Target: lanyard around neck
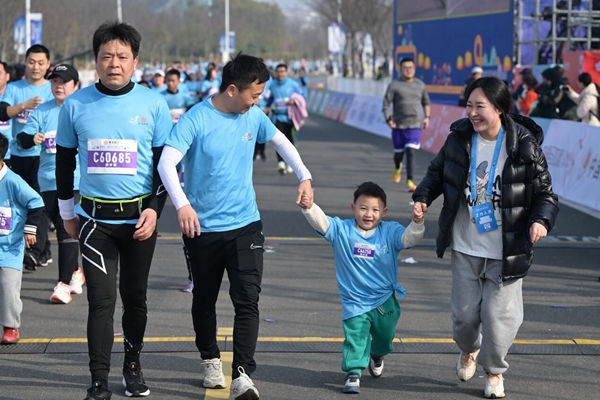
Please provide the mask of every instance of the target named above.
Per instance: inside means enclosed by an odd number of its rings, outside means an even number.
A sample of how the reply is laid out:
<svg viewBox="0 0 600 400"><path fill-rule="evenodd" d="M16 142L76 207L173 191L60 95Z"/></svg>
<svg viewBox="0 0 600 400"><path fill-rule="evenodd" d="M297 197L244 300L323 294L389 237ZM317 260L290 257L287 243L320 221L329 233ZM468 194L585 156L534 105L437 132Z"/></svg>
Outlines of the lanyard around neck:
<svg viewBox="0 0 600 400"><path fill-rule="evenodd" d="M495 178L495 172L504 136L504 127L501 126L496 142L491 165L486 193L487 197L491 197ZM477 166L477 139L479 135L476 131L473 135L471 153L471 201L476 201L476 192Z"/></svg>

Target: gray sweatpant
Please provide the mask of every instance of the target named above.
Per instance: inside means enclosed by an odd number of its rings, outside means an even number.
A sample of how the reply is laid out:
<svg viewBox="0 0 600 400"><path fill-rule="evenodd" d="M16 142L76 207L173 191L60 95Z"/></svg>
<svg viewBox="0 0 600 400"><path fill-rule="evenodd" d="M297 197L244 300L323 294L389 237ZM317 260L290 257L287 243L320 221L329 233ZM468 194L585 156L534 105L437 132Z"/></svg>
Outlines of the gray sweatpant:
<svg viewBox="0 0 600 400"><path fill-rule="evenodd" d="M486 373L495 374L502 374L510 367L505 358L523 320L522 279L502 283L500 278L503 261L471 256L453 250L451 259L452 271L452 289L451 298L453 329L453 337L461 351L471 353L481 348L477 363L482 366Z"/></svg>
<svg viewBox="0 0 600 400"><path fill-rule="evenodd" d="M10 328L19 328L21 324L20 316L23 308L20 296L22 276L22 270L18 270L6 267L0 267L0 326Z"/></svg>

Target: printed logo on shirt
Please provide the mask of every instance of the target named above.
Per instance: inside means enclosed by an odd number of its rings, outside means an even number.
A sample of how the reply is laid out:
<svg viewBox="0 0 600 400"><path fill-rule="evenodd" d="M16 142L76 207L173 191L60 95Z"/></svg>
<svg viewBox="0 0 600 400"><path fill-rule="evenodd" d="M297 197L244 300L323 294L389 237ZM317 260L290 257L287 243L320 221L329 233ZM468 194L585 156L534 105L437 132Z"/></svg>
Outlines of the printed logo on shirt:
<svg viewBox="0 0 600 400"><path fill-rule="evenodd" d="M359 243L355 243L353 253L355 257L360 258L370 259L374 259L376 251L376 246L374 245L365 244Z"/></svg>
<svg viewBox="0 0 600 400"><path fill-rule="evenodd" d="M385 244L381 246L379 251L383 254L388 254L388 248L387 244Z"/></svg>
<svg viewBox="0 0 600 400"><path fill-rule="evenodd" d="M249 132L247 133L242 136L242 140L243 142L247 142L251 140L253 136L252 137L252 133Z"/></svg>
<svg viewBox="0 0 600 400"><path fill-rule="evenodd" d="M4 201L3 206L11 207L12 205L12 201L9 199L8 199Z"/></svg>
<svg viewBox="0 0 600 400"><path fill-rule="evenodd" d="M147 125L147 121L146 117L142 117L136 116L129 120L129 122L130 124L135 125Z"/></svg>

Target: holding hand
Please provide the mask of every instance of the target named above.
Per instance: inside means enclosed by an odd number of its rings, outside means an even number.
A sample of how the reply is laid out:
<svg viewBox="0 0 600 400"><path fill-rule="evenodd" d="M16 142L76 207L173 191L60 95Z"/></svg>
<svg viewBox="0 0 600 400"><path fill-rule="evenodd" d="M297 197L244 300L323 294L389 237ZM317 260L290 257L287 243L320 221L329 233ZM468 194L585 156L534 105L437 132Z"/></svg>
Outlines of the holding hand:
<svg viewBox="0 0 600 400"><path fill-rule="evenodd" d="M313 206L314 195L311 184L311 180L306 180L301 182L298 188L298 194L296 202L301 208L305 209L309 209Z"/></svg>
<svg viewBox="0 0 600 400"><path fill-rule="evenodd" d="M424 203L419 202L415 202L414 204L413 213L413 221L418 224L422 224L424 220L424 215L427 211L427 205Z"/></svg>
<svg viewBox="0 0 600 400"><path fill-rule="evenodd" d="M531 225L530 230L530 235L532 243L534 244L536 243L547 235L547 230L542 224L535 222Z"/></svg>

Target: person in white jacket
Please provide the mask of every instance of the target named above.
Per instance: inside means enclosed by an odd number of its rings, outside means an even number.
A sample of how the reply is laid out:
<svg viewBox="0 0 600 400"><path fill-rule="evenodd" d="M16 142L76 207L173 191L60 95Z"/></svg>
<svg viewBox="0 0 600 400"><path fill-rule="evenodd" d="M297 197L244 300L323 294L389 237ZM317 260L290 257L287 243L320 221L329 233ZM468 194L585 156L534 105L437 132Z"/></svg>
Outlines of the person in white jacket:
<svg viewBox="0 0 600 400"><path fill-rule="evenodd" d="M589 124L595 126L600 126L600 120L598 112L598 103L599 93L596 85L592 80L590 73L581 73L578 78L578 84L582 92L578 93L568 85L564 86L568 91L569 96L577 105L577 116L581 119L583 123Z"/></svg>

